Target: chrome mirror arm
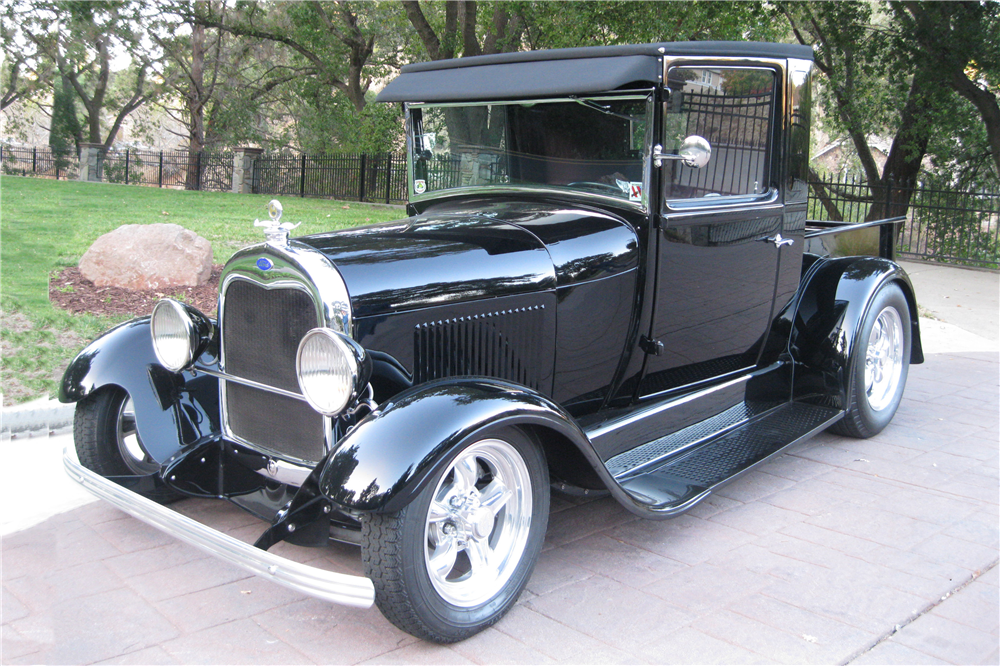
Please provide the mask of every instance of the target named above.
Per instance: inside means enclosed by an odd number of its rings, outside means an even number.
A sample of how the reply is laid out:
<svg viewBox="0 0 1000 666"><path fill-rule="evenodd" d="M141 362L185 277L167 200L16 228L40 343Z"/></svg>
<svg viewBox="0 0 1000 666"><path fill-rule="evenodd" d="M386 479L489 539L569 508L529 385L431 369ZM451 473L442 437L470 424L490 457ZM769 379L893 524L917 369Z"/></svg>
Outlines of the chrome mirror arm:
<svg viewBox="0 0 1000 666"><path fill-rule="evenodd" d="M662 153L662 144L657 144L653 147L652 156L654 166L661 167L663 160L676 160L685 161L684 157L678 154L672 154Z"/></svg>
<svg viewBox="0 0 1000 666"><path fill-rule="evenodd" d="M656 144L653 148L651 156L655 167L662 167L662 160L680 160L687 166L693 168L703 168L711 158L711 147L707 140L697 135L690 135L682 142L677 154L670 154L664 153L661 144Z"/></svg>

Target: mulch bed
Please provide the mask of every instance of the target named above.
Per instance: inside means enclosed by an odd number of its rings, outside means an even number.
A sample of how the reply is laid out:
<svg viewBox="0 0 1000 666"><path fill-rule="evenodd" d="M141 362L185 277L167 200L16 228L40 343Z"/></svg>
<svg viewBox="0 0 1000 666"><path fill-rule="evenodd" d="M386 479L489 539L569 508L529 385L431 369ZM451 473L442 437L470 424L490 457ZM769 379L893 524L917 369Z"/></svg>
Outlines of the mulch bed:
<svg viewBox="0 0 1000 666"><path fill-rule="evenodd" d="M218 282L222 269L222 265L214 265L210 279L206 284L196 287L174 287L155 290L134 290L117 287L98 287L82 276L77 267L68 267L52 275L49 282L49 298L54 305L75 314L86 313L99 315L118 316L126 315L137 316L149 315L158 300L167 297L182 301L191 305L207 315L214 316L217 304Z"/></svg>

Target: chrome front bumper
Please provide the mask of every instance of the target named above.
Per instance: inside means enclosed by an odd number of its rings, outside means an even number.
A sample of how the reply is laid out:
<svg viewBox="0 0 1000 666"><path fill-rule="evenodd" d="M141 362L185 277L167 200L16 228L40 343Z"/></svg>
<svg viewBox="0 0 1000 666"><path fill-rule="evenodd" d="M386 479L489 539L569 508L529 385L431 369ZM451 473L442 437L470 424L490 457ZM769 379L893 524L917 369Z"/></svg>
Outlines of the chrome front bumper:
<svg viewBox="0 0 1000 666"><path fill-rule="evenodd" d="M202 524L133 492L83 467L69 452L65 450L63 458L64 466L69 476L91 493L142 521L200 549L271 581L310 596L338 604L363 608L369 608L374 603L374 586L369 578L337 573L298 563L262 550Z"/></svg>

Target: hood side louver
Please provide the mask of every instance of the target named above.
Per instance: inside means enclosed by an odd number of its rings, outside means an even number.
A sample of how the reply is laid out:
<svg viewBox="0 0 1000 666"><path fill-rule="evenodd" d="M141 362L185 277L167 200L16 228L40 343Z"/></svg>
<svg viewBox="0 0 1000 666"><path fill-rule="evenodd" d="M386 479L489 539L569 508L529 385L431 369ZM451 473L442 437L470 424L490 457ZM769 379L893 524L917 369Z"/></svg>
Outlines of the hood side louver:
<svg viewBox="0 0 1000 666"><path fill-rule="evenodd" d="M424 323L414 327L414 379L416 383L452 376L485 376L509 380L536 390L541 390L540 371L544 364L541 357L544 316L544 304Z"/></svg>

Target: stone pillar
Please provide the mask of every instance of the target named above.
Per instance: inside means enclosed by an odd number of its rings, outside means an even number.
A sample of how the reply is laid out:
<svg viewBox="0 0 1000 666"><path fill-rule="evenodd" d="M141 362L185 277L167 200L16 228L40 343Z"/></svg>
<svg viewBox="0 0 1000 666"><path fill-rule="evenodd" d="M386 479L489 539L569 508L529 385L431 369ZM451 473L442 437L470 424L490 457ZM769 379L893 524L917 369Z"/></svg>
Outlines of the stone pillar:
<svg viewBox="0 0 1000 666"><path fill-rule="evenodd" d="M263 149L259 148L243 147L237 149L234 155L232 190L233 193L252 193L253 169L254 160L263 153Z"/></svg>
<svg viewBox="0 0 1000 666"><path fill-rule="evenodd" d="M99 158L103 149L103 144L87 143L80 143L79 170L79 181L101 182L101 177L99 166Z"/></svg>

